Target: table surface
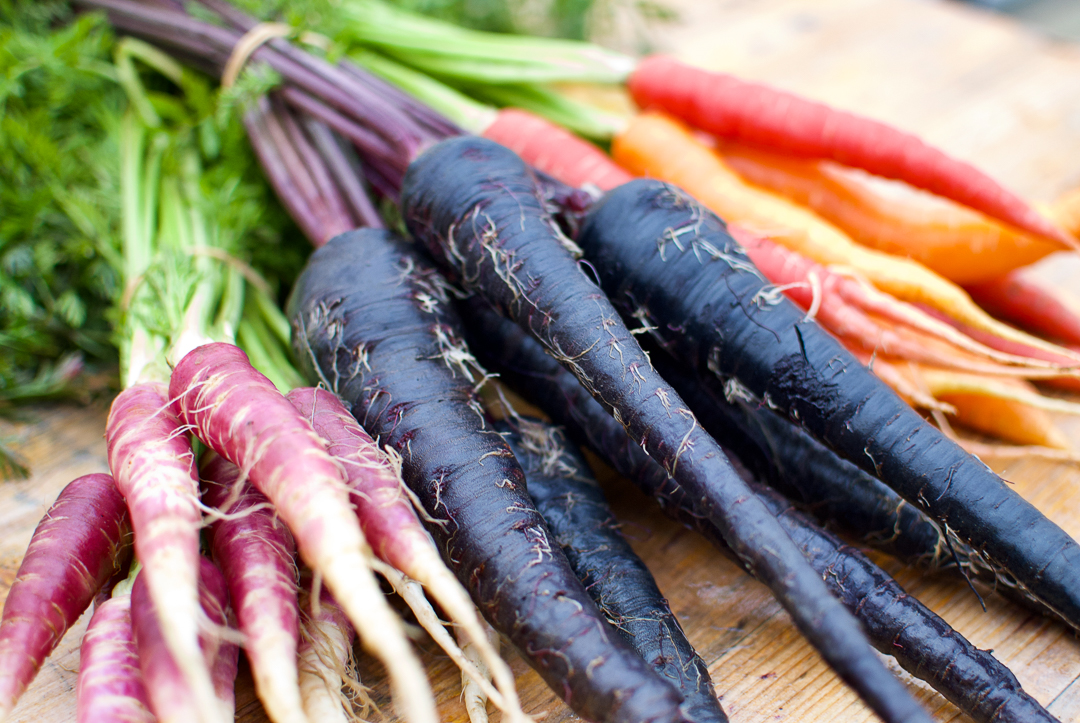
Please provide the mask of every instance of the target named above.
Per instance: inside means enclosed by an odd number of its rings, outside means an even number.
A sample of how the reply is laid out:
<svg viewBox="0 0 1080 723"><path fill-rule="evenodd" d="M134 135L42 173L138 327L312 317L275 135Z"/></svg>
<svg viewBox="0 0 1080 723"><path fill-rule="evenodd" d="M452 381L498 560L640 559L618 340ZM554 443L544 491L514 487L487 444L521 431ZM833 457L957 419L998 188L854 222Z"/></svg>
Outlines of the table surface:
<svg viewBox="0 0 1080 723"><path fill-rule="evenodd" d="M1048 41L1001 17L960 4L935 0L718 0L710 2L668 1L680 11L680 21L648 31L655 47L707 67L731 71L893 123L973 163L1033 201L1047 201L1080 184L1080 46ZM650 566L694 645L708 664L717 692L732 720L851 723L876 719L801 639L767 591L695 535L664 518L655 506L608 473L603 481L629 540ZM949 575L928 576L880 557L901 584L981 648L989 649L1012 669L1027 691L1063 721L1080 721L1080 641L1062 625L1038 617L990 595L985 613L965 583ZM0 484L0 596L5 595L36 523L65 484L78 475L107 469L103 435L106 406L61 406L30 409L27 421L0 424L0 431L33 467L32 479ZM990 464L1027 498L1074 537L1080 538L1080 466L1025 459ZM15 710L12 721L74 721L78 643L88 621L85 615L66 637ZM417 641L446 721L465 721L456 670L427 638ZM509 652L525 709L550 723L576 718L520 659ZM954 706L888 661L940 722L963 718ZM361 656L360 675L387 720L394 718L379 665ZM237 689L238 719L247 723L266 720L243 666ZM1043 265L1043 273L1055 283L1070 284L1078 267L1057 260ZM1061 417L1060 426L1080 446L1080 420Z"/></svg>

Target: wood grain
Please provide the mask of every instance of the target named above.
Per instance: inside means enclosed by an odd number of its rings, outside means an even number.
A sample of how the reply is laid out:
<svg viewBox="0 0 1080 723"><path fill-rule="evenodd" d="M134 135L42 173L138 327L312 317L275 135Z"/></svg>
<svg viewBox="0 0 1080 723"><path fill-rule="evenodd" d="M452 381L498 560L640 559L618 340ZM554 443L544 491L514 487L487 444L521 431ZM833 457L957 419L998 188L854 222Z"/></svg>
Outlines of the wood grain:
<svg viewBox="0 0 1080 723"><path fill-rule="evenodd" d="M649 30L654 45L694 63L758 79L893 123L977 165L1028 198L1044 201L1080 184L1080 47L1044 40L1003 19L958 4L926 0L720 0L707 3L668 0L681 14L681 22ZM768 592L690 532L666 520L651 503L608 472L601 477L629 539L650 566L691 639L709 665L717 691L732 720L851 723L875 718L836 678L800 638ZM1080 721L1080 641L1063 626L1035 617L991 595L985 613L965 583L947 575L927 576L879 556L879 560L902 584L975 643L1008 664L1028 691L1063 721ZM107 471L102 437L106 408L101 405L86 408L48 407L30 409L31 421L0 425L0 436L10 437L35 471L31 480L0 484L0 595L5 595L34 526L67 480L92 471ZM990 465L1072 536L1080 538L1080 467L1027 459ZM77 646L86 622L85 616L65 639L14 712L13 721L73 721ZM446 721L465 721L456 670L429 640L417 639ZM519 658L509 652L526 710L551 723L576 718ZM961 719L956 708L893 665L939 722ZM362 657L359 672L388 720L394 720L382 674L376 663ZM267 720L251 688L250 675L242 668L238 689L238 720L249 723ZM1040 266L1044 277L1073 290L1079 274L1076 260L1058 256ZM1061 427L1080 447L1080 419L1059 419Z"/></svg>

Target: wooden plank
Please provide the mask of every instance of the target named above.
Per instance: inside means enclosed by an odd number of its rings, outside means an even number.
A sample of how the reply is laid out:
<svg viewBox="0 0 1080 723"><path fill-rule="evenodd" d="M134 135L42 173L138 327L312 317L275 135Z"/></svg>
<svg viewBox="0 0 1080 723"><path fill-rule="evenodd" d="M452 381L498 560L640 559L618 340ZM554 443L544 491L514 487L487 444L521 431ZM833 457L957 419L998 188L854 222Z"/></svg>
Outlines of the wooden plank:
<svg viewBox="0 0 1080 723"><path fill-rule="evenodd" d="M765 81L899 125L976 164L1029 198L1047 200L1080 183L1080 48L1040 39L1003 19L958 4L925 0L719 0L709 3L668 0L683 14L681 23L651 31L655 44L694 63ZM602 479L633 546L647 561L689 635L708 664L719 695L734 721L850 722L875 720L798 636L768 592L691 533L665 519L652 504L608 473ZM1039 618L989 595L985 613L964 583L946 575L928 576L878 556L901 583L975 643L1009 664L1028 691L1064 721L1080 720L1080 642L1062 626ZM49 407L31 410L32 421L0 426L0 436L17 438L16 448L34 465L33 479L0 485L0 594L4 596L36 522L67 481L83 473L106 470L103 440L105 406L85 408ZM1030 500L1075 537L1080 537L1080 470L1073 466L1023 459L994 466ZM74 677L85 618L68 635L15 711L13 721L74 721ZM464 721L456 671L429 639L417 640L446 721ZM519 657L509 653L526 709L551 723L575 718ZM393 720L387 688L378 664L361 655L360 673L383 712ZM253 693L249 674L243 668L238 686L238 721L260 723L267 719ZM926 686L900 672L940 722L960 719L958 711ZM1059 257L1044 265L1046 276L1064 285L1074 283L1078 266ZM1061 418L1061 427L1080 444L1080 420Z"/></svg>

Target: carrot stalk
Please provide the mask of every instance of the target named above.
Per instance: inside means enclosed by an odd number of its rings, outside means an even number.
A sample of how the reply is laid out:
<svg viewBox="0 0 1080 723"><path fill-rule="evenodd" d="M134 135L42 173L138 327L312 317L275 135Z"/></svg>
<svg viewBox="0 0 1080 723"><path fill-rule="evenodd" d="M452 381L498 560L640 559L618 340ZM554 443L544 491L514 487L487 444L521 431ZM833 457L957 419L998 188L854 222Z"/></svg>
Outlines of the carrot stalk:
<svg viewBox="0 0 1080 723"><path fill-rule="evenodd" d="M383 662L391 676L396 705L412 723L433 722L436 718L433 698L421 667L404 634L401 623L386 602L368 565L371 553L348 501L338 468L313 429L265 377L251 367L242 351L232 345L217 343L200 346L180 360L172 374L170 389L177 413L210 448L242 469L253 485L269 499L295 537L302 558L321 575L355 625L366 648Z"/></svg>
<svg viewBox="0 0 1080 723"><path fill-rule="evenodd" d="M694 126L717 136L805 157L826 158L882 176L897 179L950 199L1068 248L1077 242L1031 206L974 167L950 157L913 136L876 121L839 110L763 85L744 81L729 75L700 70L661 55L642 59L626 84L639 106L661 108Z"/></svg>

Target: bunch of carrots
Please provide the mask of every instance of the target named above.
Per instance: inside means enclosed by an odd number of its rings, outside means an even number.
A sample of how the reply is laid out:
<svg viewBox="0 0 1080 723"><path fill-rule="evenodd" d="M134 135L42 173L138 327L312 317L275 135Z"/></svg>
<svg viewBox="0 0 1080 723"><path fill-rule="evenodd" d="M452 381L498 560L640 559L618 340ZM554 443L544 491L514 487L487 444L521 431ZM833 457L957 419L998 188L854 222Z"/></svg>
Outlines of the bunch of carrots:
<svg viewBox="0 0 1080 723"><path fill-rule="evenodd" d="M295 357L316 388L302 388L273 344L252 344L273 382L237 347L244 265L225 272L202 261L231 254L181 189L165 184L171 237L153 241L155 190L129 185L125 279L138 299L158 244L193 259L196 282L164 329L135 321L125 333L124 386L111 409L107 433L111 473L72 482L36 533L0 622L4 712L9 710L68 626L98 597L83 651L78 700L82 720L229 720L240 630L262 700L274 721L343 716L352 632L388 669L398 714L410 721L436 720L434 699L399 619L386 604L372 571L388 579L426 629L467 674L470 716L480 722L488 698L512 719L524 719L509 672L475 609L582 715L595 721L726 721L709 685L655 653L670 640L694 660L658 594L645 611L596 585L582 540L531 477L581 482L584 475L560 436L509 410L510 429L496 428L479 393L497 363L525 378L524 394L554 385L545 412L767 584L830 665L888 722L928 719L870 649L909 633L913 655L888 649L978 720L1053 720L1001 666L912 600L897 614L887 603L907 596L872 563L829 541L855 573L832 595L811 551L830 535L743 479L728 462L721 426L753 406L757 425L773 425L792 445L761 455L797 471L796 446L830 470L821 479L869 489L924 558L946 547L966 574L994 581L1020 602L1080 628L1080 547L900 400L922 407L950 434L946 413L976 428L990 407L1025 431L1011 440L1074 456L1042 411L1076 412L1076 405L1039 395L1027 379L1076 385L1080 353L1000 323L971 298L1009 319L1023 319L1035 301L1056 312L1050 335L1069 342L1080 325L1066 306L1034 286L1021 266L1077 243L1064 210L1054 223L980 173L891 128L657 57L636 63L580 48L581 67L622 75L644 112L617 128L610 160L598 149L528 112L491 109L384 57L365 56L367 65L415 95L408 95L347 58L330 63L219 0L203 1L221 23L200 22L171 1L148 7L122 0L81 0L77 5L106 10L114 25L233 82L238 59L281 76L270 94L246 99L245 127L267 177L316 250L292 294L288 312ZM973 209L917 218L880 196L873 184L836 164L906 182ZM156 151L135 133L126 164L129 183L153 176ZM368 189L398 206L414 244L385 231ZM134 44L134 54L183 88L187 72L149 45ZM654 618L661 626L620 638L608 620ZM462 631L463 651L444 628L426 598L433 598ZM961 658L978 671L961 680L933 675ZM1004 520L1023 520L1039 543L1010 539ZM590 114L539 91L532 101L565 113ZM532 343L552 366L505 358ZM280 314L263 299L260 324L280 332ZM498 69L495 50L458 73ZM213 562L199 554L199 527L207 520ZM600 504L587 486L562 492L568 499ZM857 592L889 590L879 610ZM509 63L499 79L538 77ZM898 238L927 240L894 258ZM640 567L623 549L607 564Z"/></svg>

